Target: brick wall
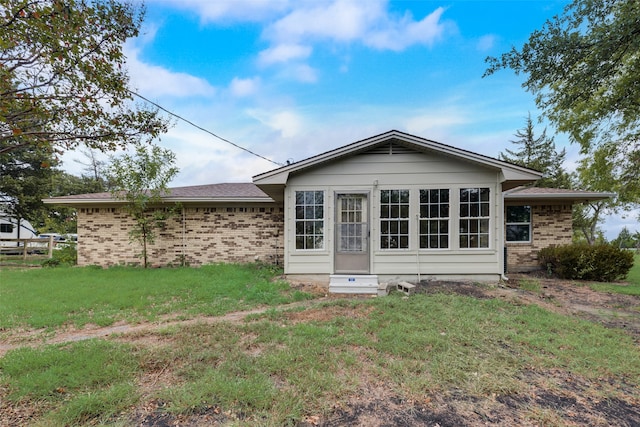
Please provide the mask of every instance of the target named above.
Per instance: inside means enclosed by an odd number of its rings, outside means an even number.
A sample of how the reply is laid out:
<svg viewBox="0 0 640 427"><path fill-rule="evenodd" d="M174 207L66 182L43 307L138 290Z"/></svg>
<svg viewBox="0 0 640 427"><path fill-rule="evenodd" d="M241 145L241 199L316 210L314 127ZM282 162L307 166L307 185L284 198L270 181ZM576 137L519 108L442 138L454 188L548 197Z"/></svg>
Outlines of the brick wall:
<svg viewBox="0 0 640 427"><path fill-rule="evenodd" d="M184 213L171 218L167 221L165 229L156 232L155 243L148 248L148 260L152 266L179 265L183 259L192 266L220 262L251 262L258 261L283 264L284 225L283 206L274 204L244 206L184 207ZM136 242L129 242L129 235L133 222L129 215L120 208L92 207L94 208L78 208L78 265L95 265L106 266L122 264L141 264L141 246Z"/></svg>
<svg viewBox="0 0 640 427"><path fill-rule="evenodd" d="M537 252L541 249L547 246L569 244L572 240L572 207L569 203L564 205L531 205L532 215L532 238L530 243L522 243L506 242L507 252L507 272L529 271L542 268L538 262Z"/></svg>

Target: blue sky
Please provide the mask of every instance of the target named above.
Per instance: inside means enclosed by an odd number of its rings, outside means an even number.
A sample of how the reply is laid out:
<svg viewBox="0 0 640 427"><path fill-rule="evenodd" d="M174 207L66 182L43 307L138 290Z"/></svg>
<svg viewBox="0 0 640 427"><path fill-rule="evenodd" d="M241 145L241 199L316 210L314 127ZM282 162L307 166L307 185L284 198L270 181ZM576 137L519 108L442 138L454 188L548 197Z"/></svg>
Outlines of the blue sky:
<svg viewBox="0 0 640 427"><path fill-rule="evenodd" d="M497 56L514 46L520 47L546 20L561 12L567 1L292 0L146 0L147 12L141 35L125 45L132 86L145 97L219 135L278 163L299 160L394 128L409 133L494 157L506 148L513 148L514 133L524 126L526 115L539 116L531 95L520 86L524 78L506 70L482 79L486 56ZM175 152L180 173L171 185L177 186L224 182L249 182L252 176L277 167L273 163L257 158L179 121L159 143ZM578 156L578 147L568 145L565 135L555 136L558 148L567 147L567 168L571 170ZM65 168L79 174L81 166L71 160L78 155L65 155ZM620 218L606 226L615 237L621 226ZM546 126L542 124L535 127L538 135ZM628 221L631 229L637 228L637 221Z"/></svg>

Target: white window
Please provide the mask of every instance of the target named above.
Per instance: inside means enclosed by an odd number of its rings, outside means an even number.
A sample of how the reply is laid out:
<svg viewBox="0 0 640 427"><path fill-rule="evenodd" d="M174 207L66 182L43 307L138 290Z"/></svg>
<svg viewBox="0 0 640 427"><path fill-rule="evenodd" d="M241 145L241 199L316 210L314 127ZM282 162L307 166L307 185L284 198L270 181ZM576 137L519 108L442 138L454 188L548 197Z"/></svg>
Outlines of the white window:
<svg viewBox="0 0 640 427"><path fill-rule="evenodd" d="M420 249L443 249L449 247L449 189L425 189L420 191L420 219L419 228L420 232L419 239Z"/></svg>
<svg viewBox="0 0 640 427"><path fill-rule="evenodd" d="M296 191L295 219L296 235L296 249L306 250L313 249L324 249L324 191Z"/></svg>
<svg viewBox="0 0 640 427"><path fill-rule="evenodd" d="M531 242L531 206L506 206L506 240L509 242Z"/></svg>
<svg viewBox="0 0 640 427"><path fill-rule="evenodd" d="M489 188L464 188L460 190L460 201L459 240L460 248L488 248L490 239L490 230L489 226L490 222L490 193Z"/></svg>
<svg viewBox="0 0 640 427"><path fill-rule="evenodd" d="M408 249L409 245L409 190L381 190L380 195L380 241L381 249Z"/></svg>

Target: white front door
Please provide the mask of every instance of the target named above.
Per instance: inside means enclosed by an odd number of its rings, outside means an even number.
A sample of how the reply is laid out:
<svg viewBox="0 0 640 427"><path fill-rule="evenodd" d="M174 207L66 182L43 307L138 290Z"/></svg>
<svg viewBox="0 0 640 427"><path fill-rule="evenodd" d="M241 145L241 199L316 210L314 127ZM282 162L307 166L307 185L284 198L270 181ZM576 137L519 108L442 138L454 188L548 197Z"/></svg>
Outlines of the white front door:
<svg viewBox="0 0 640 427"><path fill-rule="evenodd" d="M335 245L335 274L369 274L369 250L368 195L361 193L345 193L336 195L336 221L335 228L336 232Z"/></svg>

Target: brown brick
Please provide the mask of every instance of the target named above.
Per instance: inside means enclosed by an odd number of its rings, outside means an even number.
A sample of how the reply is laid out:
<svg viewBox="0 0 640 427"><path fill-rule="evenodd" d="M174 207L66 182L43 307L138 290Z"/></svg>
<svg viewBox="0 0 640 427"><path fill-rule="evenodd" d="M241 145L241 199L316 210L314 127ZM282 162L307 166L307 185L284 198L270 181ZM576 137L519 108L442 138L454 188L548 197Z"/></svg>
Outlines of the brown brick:
<svg viewBox="0 0 640 427"><path fill-rule="evenodd" d="M271 263L282 263L284 238L282 234L284 217L280 206L273 204L260 212L263 205L243 207L239 209L235 206L211 208L198 208L184 207L184 214L173 217L166 222L166 228L156 232L155 243L149 246L149 261L153 266L179 265L182 258L191 265L200 265L221 262L248 262L261 261ZM134 224L129 215L122 209L105 208L87 208L79 211L78 218L79 243L78 248L78 265L95 265L106 266L122 264L140 264L141 260L138 256L141 252L140 244L129 241L129 232Z"/></svg>

